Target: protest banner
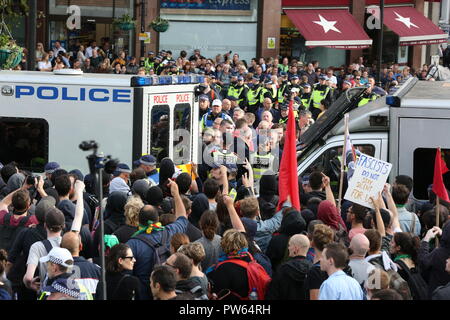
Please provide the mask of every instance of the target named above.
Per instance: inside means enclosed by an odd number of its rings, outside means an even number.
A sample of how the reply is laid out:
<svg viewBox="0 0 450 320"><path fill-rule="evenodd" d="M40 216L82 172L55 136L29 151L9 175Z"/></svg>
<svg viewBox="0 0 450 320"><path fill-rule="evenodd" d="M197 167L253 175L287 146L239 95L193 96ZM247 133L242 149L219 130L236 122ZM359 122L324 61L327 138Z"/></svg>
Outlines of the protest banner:
<svg viewBox="0 0 450 320"><path fill-rule="evenodd" d="M357 203L366 207L373 208L373 205L370 199L370 196L377 200L379 191L382 191L390 172L392 168L392 164L372 157L365 154L361 154L356 162L355 171L351 180L350 180L348 188L344 198L354 203Z"/></svg>

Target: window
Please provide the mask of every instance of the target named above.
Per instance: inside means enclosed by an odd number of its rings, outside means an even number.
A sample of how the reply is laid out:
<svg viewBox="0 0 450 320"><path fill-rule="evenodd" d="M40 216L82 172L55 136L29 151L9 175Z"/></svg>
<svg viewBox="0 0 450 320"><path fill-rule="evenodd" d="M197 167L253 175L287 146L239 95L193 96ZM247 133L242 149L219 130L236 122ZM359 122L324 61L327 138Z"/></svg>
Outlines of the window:
<svg viewBox="0 0 450 320"><path fill-rule="evenodd" d="M321 171L330 178L330 184L332 188L333 192L337 194L339 189L339 183L340 167L342 152L343 147L339 146L328 149L319 156L310 166L303 174L303 176L308 175L314 171ZM366 145L355 145L355 149L356 148L363 153L374 157L375 151L375 147L372 145Z"/></svg>
<svg viewBox="0 0 450 320"><path fill-rule="evenodd" d="M157 159L157 163L160 163L162 159L169 156L169 149L170 127L170 111L168 105L154 105L151 110L151 120L150 118L151 126L151 154Z"/></svg>
<svg viewBox="0 0 450 320"><path fill-rule="evenodd" d="M436 150L435 148L419 148L414 151L413 174L413 194L416 199L429 199L428 194L428 187L433 183L434 169ZM448 167L450 167L450 149L441 149L445 161ZM450 191L450 172L443 175L445 187Z"/></svg>
<svg viewBox="0 0 450 320"><path fill-rule="evenodd" d="M191 109L190 104L186 103L184 104L177 104L175 107L175 111L173 119L174 123L174 139L173 143L174 153L173 162L174 160L175 165L185 164L189 163L191 154Z"/></svg>
<svg viewBox="0 0 450 320"><path fill-rule="evenodd" d="M4 165L12 161L17 162L20 169L36 172L43 172L45 164L48 162L48 151L49 127L47 121L43 119L9 118L2 117L0 120L0 160Z"/></svg>

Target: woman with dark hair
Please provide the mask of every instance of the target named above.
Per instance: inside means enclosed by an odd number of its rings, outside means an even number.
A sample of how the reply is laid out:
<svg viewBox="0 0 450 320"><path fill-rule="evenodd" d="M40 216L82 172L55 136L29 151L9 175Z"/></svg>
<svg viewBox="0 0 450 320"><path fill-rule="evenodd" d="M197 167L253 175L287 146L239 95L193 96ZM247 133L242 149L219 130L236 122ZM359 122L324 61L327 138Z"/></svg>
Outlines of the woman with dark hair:
<svg viewBox="0 0 450 320"><path fill-rule="evenodd" d="M139 287L139 279L131 275L135 261L136 261L130 248L125 244L117 244L111 248L110 252L106 260L106 273L107 295L107 300L133 300L138 297ZM101 285L99 285L100 289L101 292Z"/></svg>
<svg viewBox="0 0 450 320"><path fill-rule="evenodd" d="M217 263L221 250L220 241L221 243L221 237L217 233L220 223L218 218L216 212L211 210L206 210L202 215L200 219L199 225L203 235L199 240L195 241L203 245L205 252L205 259L201 263L202 270L206 270L213 264Z"/></svg>
<svg viewBox="0 0 450 320"><path fill-rule="evenodd" d="M410 288L413 300L424 300L428 298L428 286L420 274L418 262L418 253L420 245L419 238L408 232L397 232L392 239L390 249L391 254L395 256L394 261L397 265L399 275L406 281L407 281Z"/></svg>
<svg viewBox="0 0 450 320"><path fill-rule="evenodd" d="M220 229L219 234L222 235L229 229L233 228L227 207L223 200L224 196L220 195L217 199L217 206L216 211L220 224Z"/></svg>

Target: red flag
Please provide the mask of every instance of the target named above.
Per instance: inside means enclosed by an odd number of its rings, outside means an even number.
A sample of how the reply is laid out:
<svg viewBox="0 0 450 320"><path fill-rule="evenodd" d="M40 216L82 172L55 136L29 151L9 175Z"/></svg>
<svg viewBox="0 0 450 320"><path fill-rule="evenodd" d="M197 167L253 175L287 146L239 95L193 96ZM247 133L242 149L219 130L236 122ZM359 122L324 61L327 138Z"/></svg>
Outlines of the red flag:
<svg viewBox="0 0 450 320"><path fill-rule="evenodd" d="M432 191L441 199L447 202L450 202L447 191L444 184L443 179L443 174L444 174L449 171L444 160L442 158L441 154L441 150L439 147L436 154L434 171L433 186Z"/></svg>
<svg viewBox="0 0 450 320"><path fill-rule="evenodd" d="M300 210L300 204L298 184L297 167L296 140L296 127L295 118L293 110L293 102L291 99L289 106L289 110L287 127L285 143L279 171L279 196L278 211L290 195L292 206L298 210Z"/></svg>

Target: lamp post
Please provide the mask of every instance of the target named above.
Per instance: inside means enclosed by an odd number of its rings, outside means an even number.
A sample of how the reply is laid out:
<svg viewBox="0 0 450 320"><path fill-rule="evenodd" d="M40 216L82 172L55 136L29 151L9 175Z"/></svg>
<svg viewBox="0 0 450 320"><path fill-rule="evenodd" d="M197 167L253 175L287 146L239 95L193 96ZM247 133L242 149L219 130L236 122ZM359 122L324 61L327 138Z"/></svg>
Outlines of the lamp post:
<svg viewBox="0 0 450 320"><path fill-rule="evenodd" d="M36 44L36 32L37 26L36 28L37 20L37 0L29 0L29 8L28 31L28 38L27 45L28 49L27 64L27 68L30 72L35 70L36 58L35 52Z"/></svg>
<svg viewBox="0 0 450 320"><path fill-rule="evenodd" d="M141 0L141 33L145 33L145 8L146 0ZM142 40L140 41L141 47L140 53L142 59L143 58L145 57L145 47L144 40Z"/></svg>
<svg viewBox="0 0 450 320"><path fill-rule="evenodd" d="M380 22L379 37L378 50L377 55L378 63L377 67L378 75L378 86L382 87L382 62L383 42L384 21L384 6L385 2L384 0L380 0Z"/></svg>

